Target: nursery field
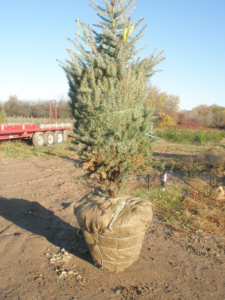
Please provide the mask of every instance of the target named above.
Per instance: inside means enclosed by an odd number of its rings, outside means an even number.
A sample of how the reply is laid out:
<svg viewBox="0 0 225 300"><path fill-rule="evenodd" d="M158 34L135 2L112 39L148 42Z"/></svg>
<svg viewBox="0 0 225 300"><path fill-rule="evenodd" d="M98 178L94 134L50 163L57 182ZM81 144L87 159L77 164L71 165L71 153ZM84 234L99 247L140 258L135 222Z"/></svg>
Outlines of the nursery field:
<svg viewBox="0 0 225 300"><path fill-rule="evenodd" d="M59 300L94 299L225 299L225 196L222 189L225 185L225 145L224 136L210 141L199 142L199 138L173 141L171 137L165 138L165 131L161 130L153 134L163 138L152 145L153 159L148 172L137 176L128 182L124 193L149 199L154 204L154 216L153 223L147 231L139 260L122 273L115 274L95 267L81 233L78 233L78 225L73 212L73 206L81 197L97 188L98 184L90 180L82 169L72 141L60 146L36 148L24 141L12 141L0 143L0 273L0 299L52 299ZM164 173L168 173L164 191L161 183Z"/></svg>

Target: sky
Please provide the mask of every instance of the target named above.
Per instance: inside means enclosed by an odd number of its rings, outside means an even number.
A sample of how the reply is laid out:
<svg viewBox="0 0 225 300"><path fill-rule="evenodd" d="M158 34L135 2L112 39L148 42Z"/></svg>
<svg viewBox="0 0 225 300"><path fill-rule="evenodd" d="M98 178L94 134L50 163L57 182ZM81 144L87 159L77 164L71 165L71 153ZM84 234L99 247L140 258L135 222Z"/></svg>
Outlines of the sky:
<svg viewBox="0 0 225 300"><path fill-rule="evenodd" d="M140 18L145 17L144 24L148 25L143 38L138 44L138 48L147 44L148 48L141 53L141 58L148 57L156 47L158 53L163 50L166 58L157 68L164 70L154 75L151 79L152 84L158 87L160 91L179 96L180 100L180 109L189 109L202 104L210 105L215 104L225 107L225 0L137 0L135 5L136 9L132 14L132 21L137 22ZM89 7L90 0L0 0L0 102L7 101L11 95L16 95L21 100L44 100L68 98L68 83L64 72L58 65L56 59L64 61L69 58L66 49L74 49L72 45L66 38L74 39L79 27L74 20L79 19L84 23L92 25L97 17L96 12ZM103 5L103 0L95 0L98 4Z"/></svg>

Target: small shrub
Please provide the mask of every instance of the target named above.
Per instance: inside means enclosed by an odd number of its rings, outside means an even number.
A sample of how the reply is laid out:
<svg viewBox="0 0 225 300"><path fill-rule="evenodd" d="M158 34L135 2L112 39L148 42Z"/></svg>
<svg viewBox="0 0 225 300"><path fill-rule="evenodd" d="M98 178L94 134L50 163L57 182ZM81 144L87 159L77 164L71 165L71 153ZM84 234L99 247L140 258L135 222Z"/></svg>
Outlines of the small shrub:
<svg viewBox="0 0 225 300"><path fill-rule="evenodd" d="M167 115L166 115L162 117L162 119L158 125L160 128L167 127L173 127L176 123L176 122L171 116Z"/></svg>

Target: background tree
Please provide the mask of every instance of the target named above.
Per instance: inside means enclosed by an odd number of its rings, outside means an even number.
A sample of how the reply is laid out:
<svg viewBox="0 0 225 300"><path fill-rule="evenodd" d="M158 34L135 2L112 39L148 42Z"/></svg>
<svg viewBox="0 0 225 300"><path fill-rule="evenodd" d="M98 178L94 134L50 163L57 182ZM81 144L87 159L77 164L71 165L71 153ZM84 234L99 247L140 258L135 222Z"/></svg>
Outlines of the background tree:
<svg viewBox="0 0 225 300"><path fill-rule="evenodd" d="M65 118L72 118L72 114L70 104L70 102L65 100L66 99L60 99L58 102L58 118L64 119Z"/></svg>
<svg viewBox="0 0 225 300"><path fill-rule="evenodd" d="M180 114L180 122L182 123L186 123L181 120L193 120L197 122L200 126L212 127L213 128L224 127L225 125L225 107L219 106L215 104L214 104L210 106L204 105L200 105L196 107L189 111L182 111Z"/></svg>
<svg viewBox="0 0 225 300"><path fill-rule="evenodd" d="M160 91L156 86L154 86L149 82L148 82L146 87L147 95L146 103L146 107L150 107L149 106L154 108L154 115L158 117L157 118L154 122L155 123L160 127L168 127L173 126L175 125L178 118L179 107L180 99L178 96L165 93L161 92Z"/></svg>
<svg viewBox="0 0 225 300"><path fill-rule="evenodd" d="M9 101L6 101L4 105L4 109L7 115L10 116L18 115L18 111L19 101L17 96L15 95L11 95L8 100Z"/></svg>
<svg viewBox="0 0 225 300"><path fill-rule="evenodd" d="M215 104L211 106L210 105L210 110L211 112L214 116L214 121L212 125L215 127L217 127L224 126L225 124L225 108L217 105Z"/></svg>
<svg viewBox="0 0 225 300"><path fill-rule="evenodd" d="M208 106L203 104L203 105L196 106L196 107L192 109L192 111L197 113L197 116L196 114L195 118L198 122L204 126L208 126L209 124L209 119L208 119L210 112L210 110Z"/></svg>
<svg viewBox="0 0 225 300"><path fill-rule="evenodd" d="M155 51L148 57L142 60L136 56L142 49L136 50L135 45L143 36L144 27L134 36L143 19L133 25L130 16L133 9L129 10L136 1L116 0L104 0L105 7L100 6L91 0L91 8L95 10L100 20L95 21L96 30L92 29L90 25L81 24L85 30L84 37L78 36L75 41L71 41L75 47L77 51L67 50L72 60L60 63L66 73L69 84L69 93L73 115L76 120L75 127L76 141L79 153L84 162L84 167L90 171L92 177L97 178L102 184L102 188L114 197L129 176L149 164L150 156L149 146L150 140L146 135L150 130L150 123L152 112L151 107L145 108L146 98L146 92L145 88L147 80L156 72L153 68L164 59L162 52L155 57Z"/></svg>
<svg viewBox="0 0 225 300"><path fill-rule="evenodd" d="M3 107L0 111L0 123L5 123L7 120L7 116Z"/></svg>
<svg viewBox="0 0 225 300"><path fill-rule="evenodd" d="M49 117L49 101L37 100L39 101L28 101L18 100L17 96L10 96L8 101L5 103L4 108L6 111L8 116L22 117L29 118L27 117L40 118L44 118L48 119ZM72 115L69 101L64 99L60 99L57 103L58 108L57 110L58 114L58 118L65 119L71 119ZM1 107L0 110L1 112Z"/></svg>

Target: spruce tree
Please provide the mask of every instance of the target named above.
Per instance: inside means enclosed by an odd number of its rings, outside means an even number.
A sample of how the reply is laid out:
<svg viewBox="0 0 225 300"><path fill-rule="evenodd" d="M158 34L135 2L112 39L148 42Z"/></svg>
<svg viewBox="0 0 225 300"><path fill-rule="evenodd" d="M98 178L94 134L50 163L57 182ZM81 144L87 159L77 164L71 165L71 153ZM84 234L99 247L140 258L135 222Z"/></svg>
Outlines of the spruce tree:
<svg viewBox="0 0 225 300"><path fill-rule="evenodd" d="M150 124L152 116L152 110L145 107L146 97L146 82L156 72L153 68L164 59L162 52L155 56L155 51L146 58L140 59L137 55L142 49L137 50L135 45L143 36L143 32L147 25L137 31L144 18L135 24L131 20L132 7L136 0L103 0L106 7L101 7L95 1L91 0L90 7L96 11L99 18L92 27L78 21L84 34L77 34L75 41L70 40L75 47L75 51L67 50L71 59L64 63L60 61L60 66L65 70L69 84L69 94L73 116L77 120L74 128L78 152L84 163L83 166L90 172L91 176L101 182L103 190L107 191L112 196L116 196L130 175L144 169L149 163L151 158L150 145L150 138L146 135L150 130Z"/></svg>

